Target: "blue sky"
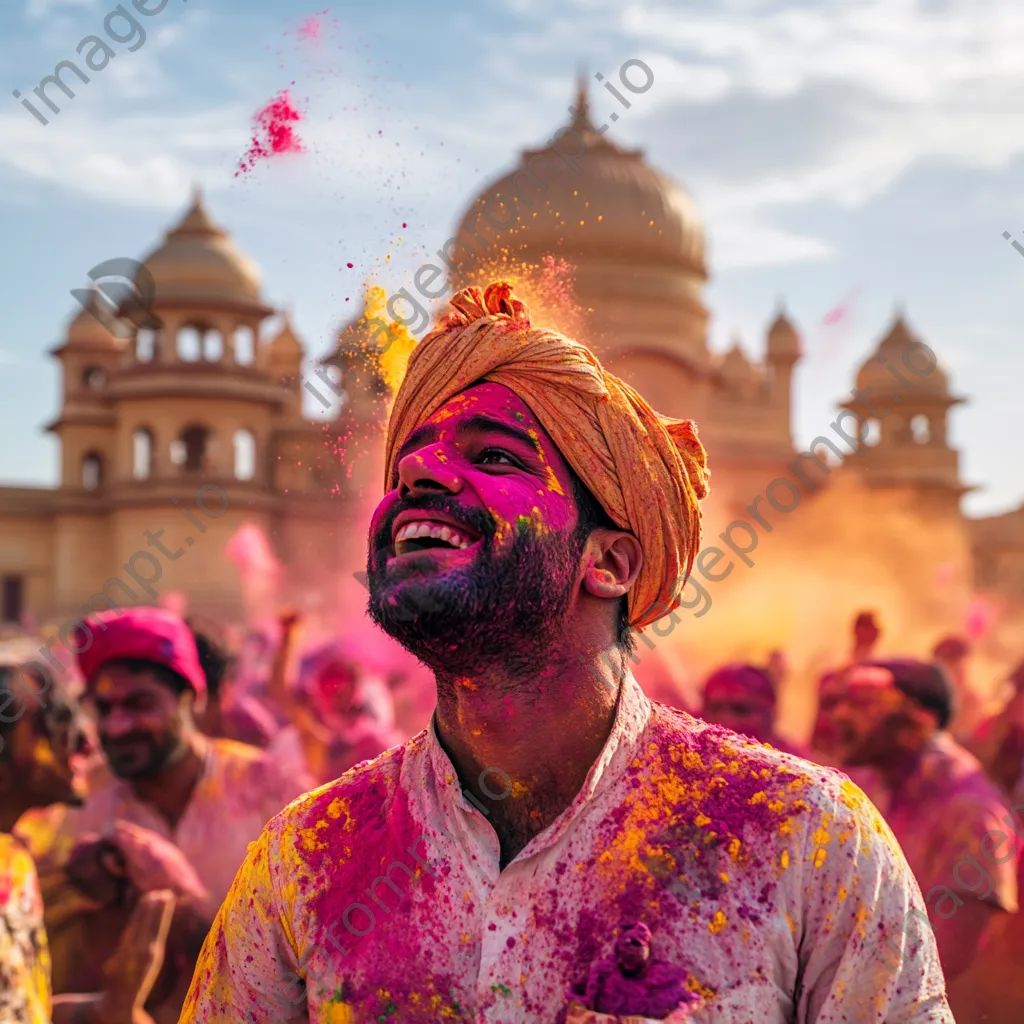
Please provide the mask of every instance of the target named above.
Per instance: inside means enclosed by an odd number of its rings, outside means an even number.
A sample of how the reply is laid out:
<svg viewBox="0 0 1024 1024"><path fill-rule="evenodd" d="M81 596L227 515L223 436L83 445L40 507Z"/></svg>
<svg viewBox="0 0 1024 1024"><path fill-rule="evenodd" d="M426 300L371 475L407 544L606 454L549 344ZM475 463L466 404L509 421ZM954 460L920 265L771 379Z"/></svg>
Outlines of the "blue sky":
<svg viewBox="0 0 1024 1024"><path fill-rule="evenodd" d="M1001 236L1006 229L1024 244L1024 6L1017 0L926 0L658 2L654 0L498 0L354 3L328 9L319 41L302 40L296 29L323 8L284 0L173 0L143 23L147 40L134 51L112 42L116 56L43 128L9 93L30 90L88 34L100 34L112 0L11 0L0 6L0 64L8 92L0 110L0 218L5 242L0 349L0 480L52 484L57 476L57 444L39 429L58 409L58 367L45 353L60 340L88 268L112 256L143 256L182 211L193 182L203 183L213 215L261 267L267 300L290 309L311 355L325 352L336 327L355 311L367 276L396 289L453 229L470 195L566 122L577 67L612 73L630 56L645 60L656 82L611 129L617 142L638 147L694 194L709 236L712 344L723 349L736 334L758 356L778 297L805 334L806 357L798 370L794 435L804 443L827 427L837 402L848 396L855 367L874 347L901 302L912 326L932 347L969 403L952 414L952 439L962 452L962 477L982 487L964 506L974 514L1003 511L1024 500L1024 463L1014 439L1024 434L1024 351L1018 341L1024 260ZM285 86L309 113L301 130L308 152L234 177L254 111ZM822 316L850 295L851 322L842 329L824 329Z"/></svg>

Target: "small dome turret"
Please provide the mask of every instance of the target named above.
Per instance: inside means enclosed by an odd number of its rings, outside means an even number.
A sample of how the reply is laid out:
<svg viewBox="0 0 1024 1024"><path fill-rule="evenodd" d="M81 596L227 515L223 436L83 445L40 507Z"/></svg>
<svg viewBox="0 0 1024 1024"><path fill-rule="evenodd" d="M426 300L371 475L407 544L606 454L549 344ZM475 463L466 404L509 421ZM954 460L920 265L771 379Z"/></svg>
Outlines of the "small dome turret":
<svg viewBox="0 0 1024 1024"><path fill-rule="evenodd" d="M911 380L915 391L942 397L949 395L949 380L946 372L936 361L934 354L909 327L902 310L897 310L892 324L874 352L859 368L856 379L858 389L872 388L878 394L906 392L907 388L887 367L892 366L899 373Z"/></svg>
<svg viewBox="0 0 1024 1024"><path fill-rule="evenodd" d="M767 338L767 355L769 360L774 362L786 360L794 361L801 356L800 336L797 330L786 314L780 303L780 308L768 331Z"/></svg>

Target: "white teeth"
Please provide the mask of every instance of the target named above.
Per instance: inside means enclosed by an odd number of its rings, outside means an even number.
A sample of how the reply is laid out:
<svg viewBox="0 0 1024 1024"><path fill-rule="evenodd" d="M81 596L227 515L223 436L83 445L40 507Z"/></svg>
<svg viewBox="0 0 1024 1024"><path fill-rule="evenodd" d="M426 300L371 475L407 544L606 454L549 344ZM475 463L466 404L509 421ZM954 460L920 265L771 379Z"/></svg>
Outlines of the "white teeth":
<svg viewBox="0 0 1024 1024"><path fill-rule="evenodd" d="M396 542L423 537L442 540L455 548L464 549L472 543L454 528L429 521L414 521L406 524L398 531L395 537Z"/></svg>

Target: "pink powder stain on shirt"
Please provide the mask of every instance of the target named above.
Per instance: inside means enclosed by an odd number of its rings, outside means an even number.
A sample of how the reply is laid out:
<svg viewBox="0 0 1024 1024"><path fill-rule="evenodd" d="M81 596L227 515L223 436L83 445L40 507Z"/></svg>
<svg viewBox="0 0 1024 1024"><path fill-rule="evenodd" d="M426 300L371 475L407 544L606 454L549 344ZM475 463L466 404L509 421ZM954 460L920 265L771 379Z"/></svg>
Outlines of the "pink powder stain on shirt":
<svg viewBox="0 0 1024 1024"><path fill-rule="evenodd" d="M341 961L350 967L362 955L392 963L416 963L423 939L390 922L390 908L397 910L404 901L424 902L436 907L439 940L445 931L444 923L461 908L450 906L437 881L452 870L443 853L444 843L453 841L443 822L418 826L409 807L408 795L396 785L407 748L399 748L350 773L343 798L330 786L308 795L310 818L317 819L314 827L293 835L285 859L298 858L304 865L298 885L305 894L310 920L339 923L332 933L343 951ZM413 973L401 981L391 980L384 995L376 982L350 975L346 983L345 1003L387 1016L397 1008L446 1002L455 982L439 963L427 978ZM402 883L397 893L387 878L395 878ZM442 1016L458 1019L448 1006Z"/></svg>
<svg viewBox="0 0 1024 1024"><path fill-rule="evenodd" d="M253 116L254 127L249 146L235 173L236 177L253 169L257 162L282 154L305 152L305 148L293 125L304 120L304 115L294 104L287 89L280 92Z"/></svg>

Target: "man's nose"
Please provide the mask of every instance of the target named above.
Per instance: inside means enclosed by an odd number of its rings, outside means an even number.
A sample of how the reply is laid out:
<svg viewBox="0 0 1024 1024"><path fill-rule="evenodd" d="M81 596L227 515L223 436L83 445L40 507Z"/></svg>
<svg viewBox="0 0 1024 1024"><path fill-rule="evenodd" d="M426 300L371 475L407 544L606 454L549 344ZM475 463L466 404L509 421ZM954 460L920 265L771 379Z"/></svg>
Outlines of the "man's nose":
<svg viewBox="0 0 1024 1024"><path fill-rule="evenodd" d="M413 496L431 493L444 493L455 494L461 492L463 485L462 478L453 466L457 453L439 444L435 443L409 453L403 457L398 466L399 483L398 488L400 497Z"/></svg>
<svg viewBox="0 0 1024 1024"><path fill-rule="evenodd" d="M98 729L103 738L116 740L133 731L133 720L121 707L114 707L98 722Z"/></svg>

